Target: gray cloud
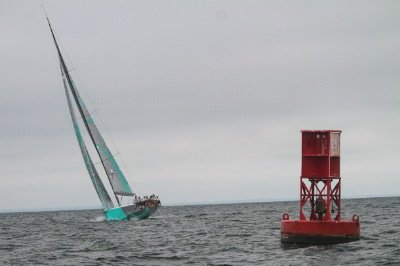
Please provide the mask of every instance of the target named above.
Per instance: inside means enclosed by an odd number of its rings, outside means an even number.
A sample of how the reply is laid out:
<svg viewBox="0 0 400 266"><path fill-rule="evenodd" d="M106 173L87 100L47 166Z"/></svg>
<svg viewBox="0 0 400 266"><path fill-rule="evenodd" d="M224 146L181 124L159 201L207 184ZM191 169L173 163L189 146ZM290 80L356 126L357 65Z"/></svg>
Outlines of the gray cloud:
<svg viewBox="0 0 400 266"><path fill-rule="evenodd" d="M399 150L400 142L395 133L399 131L399 106L400 20L398 2L367 3L354 1L345 3L269 2L262 1L206 2L59 1L45 3L65 56L83 96L101 116L96 121L100 124L104 121L126 165L126 169L140 192L159 193L166 203L233 201L260 199L297 199L300 168L300 129L334 128L343 129L342 150L343 195L350 197L376 195L397 195ZM39 2L0 1L0 29L4 37L0 43L1 97L0 101L1 147L0 209L36 208L99 205L85 171L73 133L62 86L57 58Z"/></svg>

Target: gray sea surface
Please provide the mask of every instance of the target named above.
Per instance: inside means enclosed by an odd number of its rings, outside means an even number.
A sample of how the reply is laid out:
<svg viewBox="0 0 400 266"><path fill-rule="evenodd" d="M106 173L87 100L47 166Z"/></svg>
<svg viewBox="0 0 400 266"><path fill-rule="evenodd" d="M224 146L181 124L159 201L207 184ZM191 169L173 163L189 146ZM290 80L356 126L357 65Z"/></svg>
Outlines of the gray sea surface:
<svg viewBox="0 0 400 266"><path fill-rule="evenodd" d="M298 202L284 202L162 207L150 219L138 221L105 222L101 210L10 213L0 213L0 265L190 265L400 265L400 197L342 200L343 218L350 219L353 214L358 214L361 221L361 240L343 244L319 246L285 246L280 243L280 221L283 213L287 211L293 219L298 217Z"/></svg>

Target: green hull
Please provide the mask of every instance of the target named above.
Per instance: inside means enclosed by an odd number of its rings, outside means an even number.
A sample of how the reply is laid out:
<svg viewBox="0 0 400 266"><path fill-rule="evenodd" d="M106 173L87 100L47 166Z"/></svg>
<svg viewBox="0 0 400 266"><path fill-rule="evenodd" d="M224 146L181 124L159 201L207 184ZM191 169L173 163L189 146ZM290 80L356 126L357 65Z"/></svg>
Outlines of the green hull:
<svg viewBox="0 0 400 266"><path fill-rule="evenodd" d="M108 221L121 221L133 219L138 220L145 219L147 218L156 211L156 208L154 208L132 209L132 206L127 206L123 207L118 207L106 210L104 213L107 220Z"/></svg>

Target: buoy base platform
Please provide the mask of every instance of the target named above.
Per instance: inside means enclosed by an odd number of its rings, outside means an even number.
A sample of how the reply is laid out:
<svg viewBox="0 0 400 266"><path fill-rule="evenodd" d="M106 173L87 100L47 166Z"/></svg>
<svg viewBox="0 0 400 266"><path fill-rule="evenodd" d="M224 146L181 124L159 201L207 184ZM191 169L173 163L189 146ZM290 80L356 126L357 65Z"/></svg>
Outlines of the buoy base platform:
<svg viewBox="0 0 400 266"><path fill-rule="evenodd" d="M290 244L305 244L314 245L333 244L344 243L352 241L359 240L360 236L360 225L358 216L354 215L352 220L335 221L329 220L330 221L308 220L289 220L289 216L285 214L281 222L281 242Z"/></svg>

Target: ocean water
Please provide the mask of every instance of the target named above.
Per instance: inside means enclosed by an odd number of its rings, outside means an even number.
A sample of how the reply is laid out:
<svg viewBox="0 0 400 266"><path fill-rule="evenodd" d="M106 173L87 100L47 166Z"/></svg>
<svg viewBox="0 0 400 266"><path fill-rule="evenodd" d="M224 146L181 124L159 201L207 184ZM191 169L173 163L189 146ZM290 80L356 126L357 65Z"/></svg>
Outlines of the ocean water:
<svg viewBox="0 0 400 266"><path fill-rule="evenodd" d="M101 210L40 212L24 213L0 213L0 265L100 265L104 264L115 265L336 265L400 265L400 197L384 198L354 199L342 201L344 218L349 218L354 214L359 214L361 222L361 240L350 243L320 246L285 246L280 243L280 220L283 213L288 212L292 218L298 217L298 202L288 202L162 207L158 211L152 218L140 221L110 222L103 221Z"/></svg>

